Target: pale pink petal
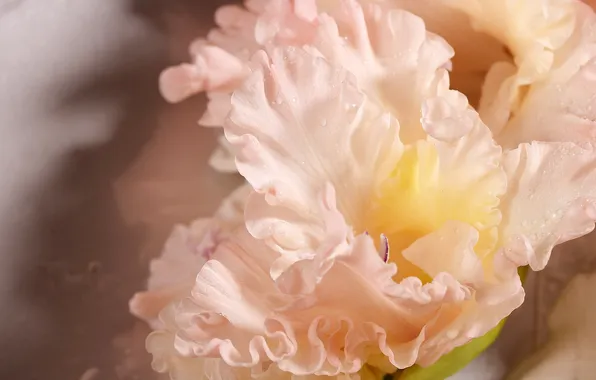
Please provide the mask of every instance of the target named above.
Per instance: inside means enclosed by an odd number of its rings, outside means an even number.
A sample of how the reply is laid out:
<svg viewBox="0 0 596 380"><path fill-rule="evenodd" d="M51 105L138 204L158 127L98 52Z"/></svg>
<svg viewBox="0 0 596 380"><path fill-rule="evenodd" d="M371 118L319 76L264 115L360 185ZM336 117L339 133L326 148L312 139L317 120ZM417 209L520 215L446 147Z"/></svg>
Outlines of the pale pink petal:
<svg viewBox="0 0 596 380"><path fill-rule="evenodd" d="M271 0L267 5L264 12L259 19L254 30L256 41L262 45L264 45L273 40L277 44L302 45L310 42L313 38L316 27L316 19L318 15L316 0Z"/></svg>
<svg viewBox="0 0 596 380"><path fill-rule="evenodd" d="M198 39L191 44L189 51L193 59L193 64L185 64L165 69L160 78L160 90L166 100L173 103L181 101L199 92L218 93L224 96L209 96L210 103L200 122L207 126L220 126L229 110L229 94L245 79L248 70L247 63L252 54L271 41L276 40L282 43L299 45L309 42L316 28L313 27L316 20L317 8L314 0L302 0L298 2L291 0L256 0L245 2L244 6L234 5L224 5L215 12L215 21L218 28L211 30L205 39ZM218 104L211 104L214 100Z"/></svg>
<svg viewBox="0 0 596 380"><path fill-rule="evenodd" d="M180 225L175 227L164 248L161 256L151 262L147 291L136 293L130 302L130 309L132 314L149 322L154 327L158 326L156 319L160 311L171 302L187 294L193 286L194 280L201 267L205 264L217 245L215 237L219 228L216 222L210 219L201 219L194 222L189 228Z"/></svg>
<svg viewBox="0 0 596 380"><path fill-rule="evenodd" d="M512 310L495 303L486 305L486 314L473 298L474 291L482 292L485 286L480 280L477 288L462 285L448 273L439 273L431 283L423 285L417 278L409 278L399 283L391 281L396 269L394 264L388 264L379 256L371 238L365 234L354 237L336 209L332 188L328 187L322 200L320 213L325 220L327 237L311 258L294 262L276 281L268 275L268 269L281 255L246 233L239 230L232 239L222 244L214 256L199 273L191 298L180 303L176 310L175 330L177 334L174 345L181 356L219 358L234 367L262 368L263 363L273 362L280 369L299 376L314 375L336 376L341 373L354 374L360 371L371 355L384 355L391 368L404 368L416 363L430 363L452 348L484 333Z"/></svg>
<svg viewBox="0 0 596 380"><path fill-rule="evenodd" d="M238 170L258 192L264 195L268 204L286 207L313 223L317 220L317 195L328 181L338 190L340 210L352 221L360 214L374 187L384 175L393 169L401 151L396 121L388 114L378 110L357 88L354 77L341 68L333 67L323 59L298 48L291 47L273 50L270 58L263 53L258 53L253 60L255 71L242 88L234 93L232 100L233 108L225 128L226 136L235 149ZM247 213L248 223L256 223Z"/></svg>
<svg viewBox="0 0 596 380"><path fill-rule="evenodd" d="M596 152L592 146L569 143L535 143L523 144L517 149L507 153L504 163L509 179L509 189L506 196L502 199L503 220L503 229L500 233L502 241L509 247L508 256L520 266L529 264L534 270L543 270L549 259L552 248L556 245L586 234L593 230L596 217Z"/></svg>
<svg viewBox="0 0 596 380"><path fill-rule="evenodd" d="M190 64L181 64L181 65L169 68L160 73L159 84L160 91L165 100L171 103L177 103L203 90L203 83L204 79L199 71L200 70L197 66Z"/></svg>
<svg viewBox="0 0 596 380"><path fill-rule="evenodd" d="M476 124L480 124L480 120L473 109L469 105L466 97L461 93L457 91L449 90L449 76L444 70L435 76L436 92L426 93L424 97L421 99L420 122L423 131L429 136L444 142L456 142L469 134ZM412 134L420 134L420 130ZM485 129L483 125L481 128Z"/></svg>
<svg viewBox="0 0 596 380"><path fill-rule="evenodd" d="M289 372L284 372L274 363L266 362L259 366L251 368L231 367L220 358L208 358L193 356L185 356L176 350L176 341L175 308L169 306L161 315L162 320L167 329L150 334L146 342L146 348L152 356L152 368L159 373L168 373L171 380L250 380L254 379L267 380L378 380L381 375L378 371L367 366L355 374L340 374L335 376L295 375Z"/></svg>
<svg viewBox="0 0 596 380"><path fill-rule="evenodd" d="M165 70L160 76L159 84L161 93L167 101L174 103L181 101L197 93L205 91L220 91L237 86L246 76L248 71L244 63L234 56L219 47L203 44L193 48L195 50L194 64L183 64Z"/></svg>
<svg viewBox="0 0 596 380"><path fill-rule="evenodd" d="M224 123L231 109L231 94L226 92L207 92L207 97L208 101L206 110L199 121L199 124L206 127L221 127Z"/></svg>
<svg viewBox="0 0 596 380"><path fill-rule="evenodd" d="M380 102L398 118L402 126L401 139L406 143L425 137L420 126L420 108L424 98L436 94L437 77L441 75L453 54L451 47L441 38L426 31L424 22L421 18L403 10L372 4L361 5L355 0L340 0L341 8L330 15L324 14L320 16L317 34L312 46L333 63L341 65L356 76L359 87L370 97Z"/></svg>
<svg viewBox="0 0 596 380"><path fill-rule="evenodd" d="M146 341L146 346L147 350L152 356L152 368L159 373L169 373L171 380L247 380L251 379L251 372L249 369L237 368L233 368L229 366L219 358L209 358L187 357L183 356L176 350L175 345L176 337L175 332L176 328L175 321L175 308L172 306L167 306L160 315L161 324L163 330L154 332L149 335Z"/></svg>
<svg viewBox="0 0 596 380"><path fill-rule="evenodd" d="M219 244L229 236L230 232L243 223L244 204L250 190L250 186L242 186L225 199L213 218L198 219L188 226L176 225L167 241L160 257L152 261L150 265L150 274L147 286L147 291L136 293L130 301L130 309L132 314L148 322L155 328L159 327L158 314L167 305L188 295L193 286L197 274L203 266L210 258Z"/></svg>
<svg viewBox="0 0 596 380"><path fill-rule="evenodd" d="M237 171L235 163L235 157L231 147L227 140L223 136L219 136L218 141L219 145L209 158L209 165L216 170L220 172L227 173L236 173Z"/></svg>
<svg viewBox="0 0 596 380"><path fill-rule="evenodd" d="M223 232L231 231L244 223L244 215L246 202L252 191L252 188L246 184L239 187L231 193L228 197L224 199L215 213L214 216L223 228Z"/></svg>

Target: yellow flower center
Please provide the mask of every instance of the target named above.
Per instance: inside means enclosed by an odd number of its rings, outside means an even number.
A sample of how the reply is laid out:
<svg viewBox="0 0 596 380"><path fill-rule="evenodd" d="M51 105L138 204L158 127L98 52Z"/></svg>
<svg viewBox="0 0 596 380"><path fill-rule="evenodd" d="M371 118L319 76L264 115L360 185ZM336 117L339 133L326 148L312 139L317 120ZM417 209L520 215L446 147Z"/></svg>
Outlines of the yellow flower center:
<svg viewBox="0 0 596 380"><path fill-rule="evenodd" d="M402 251L418 239L438 229L446 222L451 220L465 222L477 228L481 234L476 247L477 254L484 254L492 250L496 242L495 226L500 222L500 214L496 207L494 194L487 188L491 183L468 186L452 176L442 166L435 146L428 141L419 141L405 149L403 156L389 177L384 182L376 195L365 222L368 231L374 238L383 233L387 236L390 248L389 261L396 263L398 267L398 273L393 280L398 281L406 277L415 276L426 282L432 280L427 274L410 262L402 255Z"/></svg>

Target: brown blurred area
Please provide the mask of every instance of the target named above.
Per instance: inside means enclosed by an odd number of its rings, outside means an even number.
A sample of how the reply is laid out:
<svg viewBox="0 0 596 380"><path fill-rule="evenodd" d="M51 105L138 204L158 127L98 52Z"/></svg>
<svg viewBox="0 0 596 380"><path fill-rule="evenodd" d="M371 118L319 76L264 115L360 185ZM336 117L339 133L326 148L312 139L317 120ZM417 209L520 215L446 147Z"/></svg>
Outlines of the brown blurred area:
<svg viewBox="0 0 596 380"><path fill-rule="evenodd" d="M179 105L167 105L156 90L159 72L168 65L187 60L187 47L192 38L205 34L212 25L213 12L222 1L137 0L116 2L63 0L4 2L0 2L0 45L6 41L0 61L0 131L4 141L19 145L12 149L0 147L4 193L15 193L0 203L0 214L11 219L2 225L0 275L4 289L0 294L0 379L49 380L79 379L85 373L95 379L154 379L143 343L149 329L128 314L128 299L145 284L149 259L158 254L173 224L187 222L199 216L210 214L227 193L242 181L236 176L216 174L206 163L215 143L215 131L198 127L196 121L204 109L204 98L197 97Z"/></svg>
<svg viewBox="0 0 596 380"><path fill-rule="evenodd" d="M213 10L224 1L190 0L145 0L112 2L101 0L4 1L0 3L0 42L12 42L11 48L4 48L0 63L0 132L6 142L11 130L24 135L0 151L4 192L16 194L0 201L2 220L0 238L1 270L0 343L0 378L26 380L77 380L86 372L95 379L153 379L143 344L148 328L128 314L128 298L144 286L149 259L158 255L172 225L210 214L225 195L242 182L237 176L216 173L205 163L215 144L216 131L197 126L196 121L204 110L204 97L196 97L178 105L168 105L159 97L156 80L162 67L187 60L187 46L194 37L205 34L212 25ZM515 312L493 352L512 365L545 340L545 316L563 285L578 271L591 271L596 265L592 236L559 248L548 270L531 276L527 284L528 301L521 310Z"/></svg>

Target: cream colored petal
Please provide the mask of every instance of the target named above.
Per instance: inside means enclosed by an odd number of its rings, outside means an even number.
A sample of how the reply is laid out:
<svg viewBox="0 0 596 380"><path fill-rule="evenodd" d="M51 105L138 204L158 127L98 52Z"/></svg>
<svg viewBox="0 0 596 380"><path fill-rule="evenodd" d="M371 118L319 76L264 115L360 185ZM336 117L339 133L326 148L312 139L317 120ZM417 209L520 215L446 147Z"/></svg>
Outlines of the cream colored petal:
<svg viewBox="0 0 596 380"><path fill-rule="evenodd" d="M595 350L596 332L594 321L596 317L596 304L591 301L596 290L596 275L578 275L570 283L560 297L549 319L549 339L544 347L527 359L506 378L510 380L531 380L554 379L561 380L592 379L596 370L596 363L593 359Z"/></svg>
<svg viewBox="0 0 596 380"><path fill-rule="evenodd" d="M403 252L404 257L424 271L433 278L443 271L450 274L461 283L472 284L483 278L482 262L476 254L474 248L478 241L479 235L477 230L465 223L449 221L444 226L432 233L418 240Z"/></svg>
<svg viewBox="0 0 596 380"><path fill-rule="evenodd" d="M576 5L578 17L578 25L571 39L556 55L557 67L549 73L548 77L532 85L525 97L523 105L505 128L496 138L505 148L514 149L521 143L535 141L568 141L573 142L592 141L596 139L594 100L596 94L593 90L596 78L596 47L593 36L596 29L596 15L585 5L578 2Z"/></svg>

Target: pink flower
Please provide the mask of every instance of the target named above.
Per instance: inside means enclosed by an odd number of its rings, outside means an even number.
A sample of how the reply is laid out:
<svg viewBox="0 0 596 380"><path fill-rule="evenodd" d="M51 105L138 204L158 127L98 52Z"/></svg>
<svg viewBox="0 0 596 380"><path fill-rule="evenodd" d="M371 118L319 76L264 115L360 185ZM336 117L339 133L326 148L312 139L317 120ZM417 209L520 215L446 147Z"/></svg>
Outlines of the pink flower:
<svg viewBox="0 0 596 380"><path fill-rule="evenodd" d="M154 329L161 326L157 318L159 313L169 304L185 297L194 285L196 276L204 264L209 260L220 243L226 239L231 231L243 224L243 213L245 200L250 190L249 186L243 186L231 194L222 204L213 218L205 218L196 220L188 227L181 225L175 226L167 241L160 257L152 261L150 267L150 275L147 286L148 290L135 294L130 303L130 309L132 314L150 323Z"/></svg>
<svg viewBox="0 0 596 380"><path fill-rule="evenodd" d="M191 44L190 54L193 58L193 63L184 63L164 70L159 79L161 93L167 101L175 103L201 92L206 92L209 101L207 109L199 123L204 126L221 126L230 109L230 95L243 81L249 73L247 64L251 55L270 41L295 44L305 43L313 30L312 23L317 14L315 0L246 0L244 6L232 5L221 6L216 13L215 18L218 28L212 30L205 39L199 38ZM211 158L210 163L214 168L223 172L236 172L232 157L226 145L222 143Z"/></svg>
<svg viewBox="0 0 596 380"><path fill-rule="evenodd" d="M441 0L439 8L470 16L480 28L506 41L516 58L504 66L492 65L486 80L501 75L480 97L480 114L470 107L463 93L450 89L449 69L457 73L455 52L443 38L426 30L423 19L390 3L362 5L355 0L339 0L326 5L326 12L297 8L295 3L277 1L250 26L268 42L244 64L242 78L235 83L223 129L237 168L254 190L246 199L243 222L218 242L209 261L203 263L187 298L171 304L162 315L164 328L149 337L148 346L158 369L181 379L215 376L230 380L254 377L300 379L313 376L369 378L417 364L427 366L455 348L487 333L521 304L525 295L516 269L522 266L543 270L555 245L591 232L596 218L596 152L591 144L572 141L529 142L524 139L505 145L511 124L531 106L539 89L560 73L556 55L570 37L566 2L552 14L539 13L538 0L527 3ZM494 19L508 23L510 34L493 27Z"/></svg>

